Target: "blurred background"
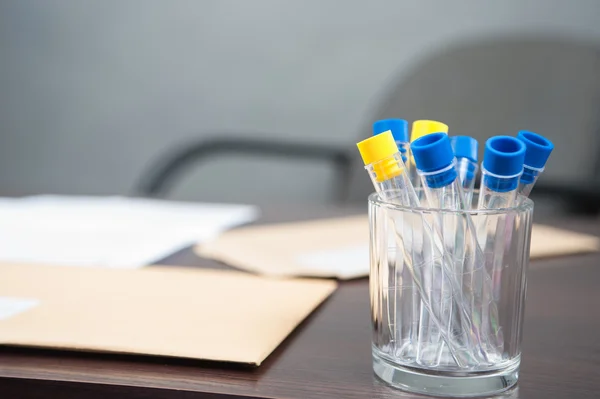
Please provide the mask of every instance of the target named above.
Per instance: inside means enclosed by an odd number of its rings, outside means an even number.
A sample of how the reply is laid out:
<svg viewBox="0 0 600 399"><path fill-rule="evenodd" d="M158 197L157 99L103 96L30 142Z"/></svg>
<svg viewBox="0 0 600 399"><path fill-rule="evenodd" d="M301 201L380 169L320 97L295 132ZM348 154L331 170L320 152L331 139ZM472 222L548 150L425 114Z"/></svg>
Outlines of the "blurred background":
<svg viewBox="0 0 600 399"><path fill-rule="evenodd" d="M555 142L556 150L535 192L571 204L566 210L597 209L600 180L600 2L596 0L561 1L557 0L452 1L266 0L240 1L70 0L36 1L0 0L0 194L23 195L40 193L154 195L172 199L256 203L363 203L371 187L353 144L371 134L371 122L382 117L441 120L450 126L450 135L472 135L480 140L525 129L541 133Z"/></svg>

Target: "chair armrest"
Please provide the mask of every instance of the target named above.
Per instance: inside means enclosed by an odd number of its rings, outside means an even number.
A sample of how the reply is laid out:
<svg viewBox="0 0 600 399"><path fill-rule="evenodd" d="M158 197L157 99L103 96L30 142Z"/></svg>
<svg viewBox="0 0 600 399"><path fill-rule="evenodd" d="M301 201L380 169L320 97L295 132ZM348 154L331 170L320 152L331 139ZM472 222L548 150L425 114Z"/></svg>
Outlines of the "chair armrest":
<svg viewBox="0 0 600 399"><path fill-rule="evenodd" d="M136 188L136 194L141 196L158 197L165 195L174 184L176 179L193 164L200 162L217 155L227 154L247 154L259 156L266 156L324 161L331 163L337 173L335 189L335 200L345 202L351 173L352 157L347 149L315 143L284 141L226 136L227 137L215 137L204 140L190 142L170 151L162 156L155 165L151 166L142 176Z"/></svg>

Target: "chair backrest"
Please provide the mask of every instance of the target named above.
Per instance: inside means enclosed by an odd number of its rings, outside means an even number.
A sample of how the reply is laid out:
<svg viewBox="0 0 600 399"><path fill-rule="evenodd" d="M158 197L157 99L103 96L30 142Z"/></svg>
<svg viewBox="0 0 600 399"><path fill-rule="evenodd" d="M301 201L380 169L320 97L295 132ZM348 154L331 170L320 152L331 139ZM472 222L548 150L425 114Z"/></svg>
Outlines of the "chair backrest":
<svg viewBox="0 0 600 399"><path fill-rule="evenodd" d="M600 184L600 168L597 162L600 151L600 48L593 44L539 38L518 39L514 38L464 44L438 52L420 62L412 69L395 77L385 89L382 101L377 105L361 130L362 135L370 135L370 125L374 120L385 118L436 119L449 124L451 135L471 135L479 140L481 158L484 141L491 136L501 134L515 135L521 129L536 131L550 138L555 144L555 150L543 177L544 181L590 184ZM350 201L363 201L372 188L366 174L356 167L350 191Z"/></svg>

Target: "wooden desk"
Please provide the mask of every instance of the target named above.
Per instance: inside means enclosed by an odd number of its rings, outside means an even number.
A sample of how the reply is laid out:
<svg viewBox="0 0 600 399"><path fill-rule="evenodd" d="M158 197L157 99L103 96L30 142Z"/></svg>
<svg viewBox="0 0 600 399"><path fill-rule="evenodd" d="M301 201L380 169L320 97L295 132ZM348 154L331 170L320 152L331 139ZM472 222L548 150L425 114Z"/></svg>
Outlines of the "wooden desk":
<svg viewBox="0 0 600 399"><path fill-rule="evenodd" d="M340 284L339 290L312 315L258 369L246 369L230 365L137 356L82 354L55 351L0 349L0 398L210 398L406 398L419 397L390 388L374 377L371 366L368 283L363 279ZM600 254L593 254L533 262L530 268L521 375L518 387L503 397L520 398L600 398ZM189 249L167 258L166 263L206 267L224 267L213 262L197 258ZM571 221L551 224L600 235L600 223ZM336 209L323 212L296 212L293 218L302 219L312 216L335 216L352 212ZM270 210L265 216L268 221L285 220L279 215L290 214Z"/></svg>

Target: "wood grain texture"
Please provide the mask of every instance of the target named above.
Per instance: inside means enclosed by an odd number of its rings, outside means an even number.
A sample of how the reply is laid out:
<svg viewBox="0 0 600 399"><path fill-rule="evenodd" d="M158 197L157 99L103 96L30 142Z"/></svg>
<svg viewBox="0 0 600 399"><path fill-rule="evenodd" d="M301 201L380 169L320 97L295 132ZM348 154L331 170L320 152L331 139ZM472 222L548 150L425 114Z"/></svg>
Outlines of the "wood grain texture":
<svg viewBox="0 0 600 399"><path fill-rule="evenodd" d="M258 368L244 368L233 365L138 356L120 356L3 348L0 352L0 398L104 398L108 397L133 398L417 398L422 396L408 394L388 387L374 376L371 368L368 281L364 279L342 283L337 292L319 308ZM519 398L600 398L600 291L597 287L600 280L600 254L590 254L535 262L530 267L521 374L518 387L502 397ZM188 249L172 255L160 263L220 268L225 266L210 261L199 259ZM551 224L594 234L600 233L598 222L558 221ZM268 214L266 220L278 220L277 215ZM345 212L335 211L330 216L338 216Z"/></svg>

